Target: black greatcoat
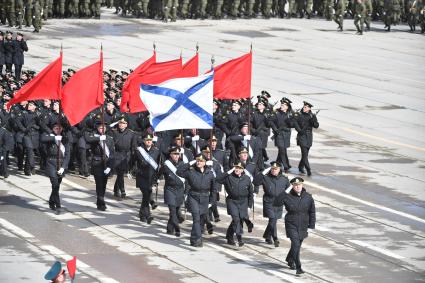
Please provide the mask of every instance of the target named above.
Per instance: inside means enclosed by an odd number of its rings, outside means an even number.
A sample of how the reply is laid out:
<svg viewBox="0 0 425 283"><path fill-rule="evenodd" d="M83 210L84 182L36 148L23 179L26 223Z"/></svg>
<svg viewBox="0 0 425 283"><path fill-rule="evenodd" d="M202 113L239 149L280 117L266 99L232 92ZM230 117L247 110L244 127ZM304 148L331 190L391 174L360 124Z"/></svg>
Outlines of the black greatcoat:
<svg viewBox="0 0 425 283"><path fill-rule="evenodd" d="M5 53L4 40L0 40L0 66L5 64Z"/></svg>
<svg viewBox="0 0 425 283"><path fill-rule="evenodd" d="M16 65L24 65L24 52L28 51L28 49L26 41L22 40L21 41L15 40L13 42L14 49L13 58L13 64Z"/></svg>
<svg viewBox="0 0 425 283"><path fill-rule="evenodd" d="M130 169L129 167L133 151L136 147L136 141L134 132L127 128L123 131L115 130L111 133L114 140L115 146L115 150L114 167L117 171L126 172Z"/></svg>
<svg viewBox="0 0 425 283"><path fill-rule="evenodd" d="M224 184L227 195L226 199L227 213L233 217L237 217L241 219L249 218L248 215L248 207L252 207L253 199L253 191L251 181L249 177L243 173L240 177L233 173L231 174L224 173L219 177L215 180L220 183Z"/></svg>
<svg viewBox="0 0 425 283"><path fill-rule="evenodd" d="M4 41L5 59L5 64L13 64L13 55L15 51L15 47L13 41L14 40L9 40L5 39Z"/></svg>
<svg viewBox="0 0 425 283"><path fill-rule="evenodd" d="M263 217L270 218L274 218L278 219L282 218L283 209L283 205L277 206L274 205L275 198L285 191L290 185L287 177L281 174L274 176L270 173L264 175L260 172L255 178L254 185L258 186L262 185L264 190L263 199Z"/></svg>
<svg viewBox="0 0 425 283"><path fill-rule="evenodd" d="M45 172L48 177L54 177L52 178L58 177L57 172L60 167L61 168L67 169L70 158L70 143L64 136L61 142L64 145L65 151L64 155L60 149L59 152L59 168L57 166L58 142L55 141L55 134L42 134L40 139L42 143L46 144L46 163ZM65 176L63 173L61 177Z"/></svg>
<svg viewBox="0 0 425 283"><path fill-rule="evenodd" d="M184 200L184 193L185 187L183 181L174 173L170 169L166 164L164 164L161 173L163 174L165 182L164 187L164 200L165 204L173 206L178 207L182 205ZM182 160L175 163L170 159L168 160L177 168L183 164Z"/></svg>
<svg viewBox="0 0 425 283"><path fill-rule="evenodd" d="M315 205L314 200L311 194L307 193L305 189L303 188L300 196L292 189L288 195L286 192L281 193L275 200L275 205L278 206L284 205L287 212L285 216L285 228L287 237L293 239L301 239L307 238L308 234L307 230L308 228L313 229L315 228L316 216Z"/></svg>
<svg viewBox="0 0 425 283"><path fill-rule="evenodd" d="M314 128L318 128L319 126L316 115L310 112L311 113L307 113L301 112L303 113L296 113L295 116L295 127L298 133L297 136L297 145L304 147L310 148L312 146L313 140L313 133L312 129Z"/></svg>
<svg viewBox="0 0 425 283"><path fill-rule="evenodd" d="M137 168L136 182L136 186L143 190L150 190L156 181L157 181L158 167L156 171L144 158L141 154L137 148L135 151L138 169ZM145 150L159 166L160 152L157 148L153 146L148 150L143 146L142 146Z"/></svg>
<svg viewBox="0 0 425 283"><path fill-rule="evenodd" d="M278 110L272 118L271 123L270 122L275 138L275 145L278 147L290 148L291 130L293 126L293 116L291 112L284 112L280 110Z"/></svg>
<svg viewBox="0 0 425 283"><path fill-rule="evenodd" d="M191 164L187 163L179 166L177 170L177 174L181 177L186 179L186 182L189 188L188 197L188 208L192 213L201 215L208 213L208 204L213 198L215 178L212 172L209 168L205 167L204 173L197 168L191 168Z"/></svg>

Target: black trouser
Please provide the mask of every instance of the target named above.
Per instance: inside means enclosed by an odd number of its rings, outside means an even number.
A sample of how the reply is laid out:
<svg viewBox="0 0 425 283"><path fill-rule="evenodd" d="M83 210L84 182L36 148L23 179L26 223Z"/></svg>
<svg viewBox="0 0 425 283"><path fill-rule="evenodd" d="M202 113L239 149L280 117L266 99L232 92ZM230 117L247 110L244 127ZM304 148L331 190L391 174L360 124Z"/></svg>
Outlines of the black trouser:
<svg viewBox="0 0 425 283"><path fill-rule="evenodd" d="M287 148L285 147L278 147L278 154L277 161L281 163L285 170L288 170L290 168L288 156L287 152Z"/></svg>
<svg viewBox="0 0 425 283"><path fill-rule="evenodd" d="M124 176L125 172L119 169L116 172L116 180L114 186L114 193L118 193L119 191L123 194L125 194L124 183Z"/></svg>
<svg viewBox="0 0 425 283"><path fill-rule="evenodd" d="M273 238L273 240L277 240L277 219L275 218L270 218L269 217L268 224L265 231L262 238L269 239Z"/></svg>
<svg viewBox="0 0 425 283"><path fill-rule="evenodd" d="M0 75L4 74L3 73L3 64L0 64Z"/></svg>
<svg viewBox="0 0 425 283"><path fill-rule="evenodd" d="M147 218L151 216L150 207L151 206L149 206L152 193L152 188L144 189L140 188L140 189L142 193L142 201L140 209L139 214L140 217Z"/></svg>
<svg viewBox="0 0 425 283"><path fill-rule="evenodd" d="M176 232L180 232L179 222L178 217L179 207L177 207L172 205L168 205L169 211L169 219L167 225L167 232L171 232L169 233Z"/></svg>
<svg viewBox="0 0 425 283"><path fill-rule="evenodd" d="M13 65L15 66L15 76L16 80L19 80L21 75L22 65L18 65L17 64Z"/></svg>
<svg viewBox="0 0 425 283"><path fill-rule="evenodd" d="M234 234L235 234L240 237L243 233L242 225L243 221L243 219L241 219L237 216L232 216L232 221L229 226L226 232L226 238L232 240L233 240Z"/></svg>
<svg viewBox="0 0 425 283"><path fill-rule="evenodd" d="M291 237L290 239L291 243L291 247L286 258L286 261L289 263L294 262L296 267L296 269L301 269L300 255L300 251L303 240L298 237Z"/></svg>
<svg viewBox="0 0 425 283"><path fill-rule="evenodd" d="M12 73L10 72L12 72L12 64L5 63L7 64L5 64L6 66L6 72Z"/></svg>
<svg viewBox="0 0 425 283"><path fill-rule="evenodd" d="M209 221L213 221L215 219L219 219L220 215L219 217L218 207L216 203L215 204L211 204L213 205L209 208L208 214L209 218L208 216Z"/></svg>
<svg viewBox="0 0 425 283"><path fill-rule="evenodd" d="M62 177L50 177L50 181L52 186L52 191L49 200L49 205L54 205L59 208L61 207L60 201L59 194L60 185L62 180Z"/></svg>
<svg viewBox="0 0 425 283"><path fill-rule="evenodd" d="M35 158L34 149L29 147L26 147L25 150L26 155L25 158L24 172L26 173L30 173L35 167Z"/></svg>
<svg viewBox="0 0 425 283"><path fill-rule="evenodd" d="M1 160L0 161L0 175L4 176L5 178L9 176L8 172L7 159L7 152L5 151L2 153L0 153L0 160L1 158L2 157L4 158Z"/></svg>
<svg viewBox="0 0 425 283"><path fill-rule="evenodd" d="M104 172L103 166L96 165L93 169L93 173L96 185L97 202L97 206L100 207L105 206L105 202L104 198L107 184L108 180L108 176L104 174L103 170Z"/></svg>
<svg viewBox="0 0 425 283"><path fill-rule="evenodd" d="M307 147L300 146L301 150L301 154L302 156L299 165L299 169L303 169L305 167L307 171L309 171L311 170L308 158L309 149L311 148Z"/></svg>
<svg viewBox="0 0 425 283"><path fill-rule="evenodd" d="M18 143L17 142L16 147L15 155L17 159L17 162L18 170L23 170L24 158L24 148L22 143Z"/></svg>
<svg viewBox="0 0 425 283"><path fill-rule="evenodd" d="M79 158L80 156L79 172L80 174L87 175L89 171L88 169L87 158L87 150L84 148L79 148Z"/></svg>
<svg viewBox="0 0 425 283"><path fill-rule="evenodd" d="M204 228L206 224L207 231L210 233L212 233L214 225L213 227L213 225L209 219L208 214L203 214L201 217L200 221L202 229L201 230L203 233L204 229Z"/></svg>

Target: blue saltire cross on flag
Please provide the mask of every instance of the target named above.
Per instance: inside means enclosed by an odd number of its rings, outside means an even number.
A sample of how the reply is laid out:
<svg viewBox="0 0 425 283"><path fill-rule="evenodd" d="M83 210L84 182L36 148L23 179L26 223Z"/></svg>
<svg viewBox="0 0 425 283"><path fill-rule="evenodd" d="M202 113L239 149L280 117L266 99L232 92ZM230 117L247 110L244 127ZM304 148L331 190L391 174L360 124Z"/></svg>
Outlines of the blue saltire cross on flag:
<svg viewBox="0 0 425 283"><path fill-rule="evenodd" d="M210 73L196 77L172 79L157 85L152 85L140 84L140 97L150 114L150 121L155 131L163 131L177 129L211 129L213 126L213 93L214 73Z"/></svg>

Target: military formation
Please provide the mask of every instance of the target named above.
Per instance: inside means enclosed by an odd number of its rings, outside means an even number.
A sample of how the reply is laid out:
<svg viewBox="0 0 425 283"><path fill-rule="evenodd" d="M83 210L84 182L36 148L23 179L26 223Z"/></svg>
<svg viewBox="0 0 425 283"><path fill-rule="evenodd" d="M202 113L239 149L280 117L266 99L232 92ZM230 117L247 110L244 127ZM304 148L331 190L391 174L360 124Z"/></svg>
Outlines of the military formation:
<svg viewBox="0 0 425 283"><path fill-rule="evenodd" d="M385 25L385 30L390 31L392 27L404 22L408 24L411 32L415 32L418 25L422 34L425 32L425 0L242 0L115 0L0 0L0 24L20 28L34 26L34 32L39 32L42 26L42 22L50 18L100 18L102 6L115 10L115 14L140 18L158 19L166 22L187 19L215 19L260 18L269 19L273 17L282 18L308 18L319 17L335 21L340 31L344 30L344 19L352 18L358 34L369 31L371 26L371 21L381 20Z"/></svg>
<svg viewBox="0 0 425 283"><path fill-rule="evenodd" d="M232 219L225 234L229 245L244 246L244 225L250 233L255 226L248 209L254 210L254 201L262 192L263 204L263 214L269 221L263 236L266 243L279 247L277 221L283 217L283 206L288 213L285 218L287 236L295 243L288 255L288 265L299 273L303 273L299 259L299 250L309 228L314 228L315 218L314 200L302 187L303 179L299 177L289 180L286 174L292 169L287 150L290 145L292 132L296 132L298 145L302 156L294 173L311 177L312 171L308 158L313 141L313 130L319 127L317 116L312 111L313 105L307 102L296 112L292 107L292 103L287 97L273 103L268 92L264 91L254 99L226 100L214 100L214 129L194 129L154 132L150 124L148 112L132 113L119 113L121 90L129 72L104 71L104 106L89 113L86 118L75 126L71 126L61 110L59 102L52 100L24 101L7 109L6 105L16 92L35 76L34 72L24 71L18 76L8 68L1 74L0 87L0 174L6 179L12 166L27 176L43 173L50 179L52 189L48 204L51 209L59 213L62 207L59 192L62 179L69 173L95 177L96 209L103 211L107 210L106 187L112 176L116 175L113 192L115 198L126 198L125 178L134 178L142 196L139 213L140 221L150 224L155 216L155 209L158 205L158 190L162 179L164 202L170 210L166 233L180 237L180 225L185 219L186 210L192 214L192 229L189 243L195 247L203 247L203 232L210 234L214 233L214 223L221 221L219 206L221 192L224 188L226 210ZM267 146L270 135L278 151L277 161L270 161ZM63 72L63 83L67 82L76 71L69 69ZM300 183L299 191L294 189Z"/></svg>

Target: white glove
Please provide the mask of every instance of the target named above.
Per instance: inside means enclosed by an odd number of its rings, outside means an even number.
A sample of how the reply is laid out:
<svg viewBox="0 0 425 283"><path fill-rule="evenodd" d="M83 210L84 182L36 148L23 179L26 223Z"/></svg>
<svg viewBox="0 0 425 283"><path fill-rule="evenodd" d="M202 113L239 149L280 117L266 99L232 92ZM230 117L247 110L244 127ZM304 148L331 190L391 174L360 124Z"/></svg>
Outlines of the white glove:
<svg viewBox="0 0 425 283"><path fill-rule="evenodd" d="M0 161L4 159L4 157L2 156L0 156Z"/></svg>
<svg viewBox="0 0 425 283"><path fill-rule="evenodd" d="M244 140L248 140L248 142L251 138L251 135L245 135L244 138Z"/></svg>
<svg viewBox="0 0 425 283"><path fill-rule="evenodd" d="M196 135L192 137L192 141L199 141L200 138L199 135Z"/></svg>
<svg viewBox="0 0 425 283"><path fill-rule="evenodd" d="M271 170L271 167L264 169L262 173L263 175L267 175Z"/></svg>
<svg viewBox="0 0 425 283"><path fill-rule="evenodd" d="M207 162L206 160L206 165L209 166L213 166L213 161L212 160L208 160Z"/></svg>
<svg viewBox="0 0 425 283"><path fill-rule="evenodd" d="M133 177L131 173L127 173L127 175L128 179L132 179Z"/></svg>
<svg viewBox="0 0 425 283"><path fill-rule="evenodd" d="M229 174L229 175L233 173L235 169L234 168L230 169L228 172L227 170L227 174Z"/></svg>
<svg viewBox="0 0 425 283"><path fill-rule="evenodd" d="M105 141L106 139L106 135L102 135L99 137L100 141Z"/></svg>
<svg viewBox="0 0 425 283"><path fill-rule="evenodd" d="M212 206L212 204L210 202L208 205L208 208L211 208Z"/></svg>
<svg viewBox="0 0 425 283"><path fill-rule="evenodd" d="M191 165L191 166L195 164L196 162L196 160L193 160L188 163Z"/></svg>
<svg viewBox="0 0 425 283"><path fill-rule="evenodd" d="M257 194L255 192L253 195L254 202L256 200L257 196Z"/></svg>
<svg viewBox="0 0 425 283"><path fill-rule="evenodd" d="M58 136L60 135L56 136L55 137L55 141L61 141L62 140L62 136Z"/></svg>
<svg viewBox="0 0 425 283"><path fill-rule="evenodd" d="M183 147L181 147L180 150L180 154L183 155L185 151Z"/></svg>
<svg viewBox="0 0 425 283"><path fill-rule="evenodd" d="M108 168L105 169L104 172L105 175L109 174L111 170L112 169L108 167Z"/></svg>
<svg viewBox="0 0 425 283"><path fill-rule="evenodd" d="M152 140L153 142L157 142L158 141L158 137L156 136L154 136Z"/></svg>
<svg viewBox="0 0 425 283"><path fill-rule="evenodd" d="M62 175L64 172L64 168L60 168L57 172L58 175Z"/></svg>

